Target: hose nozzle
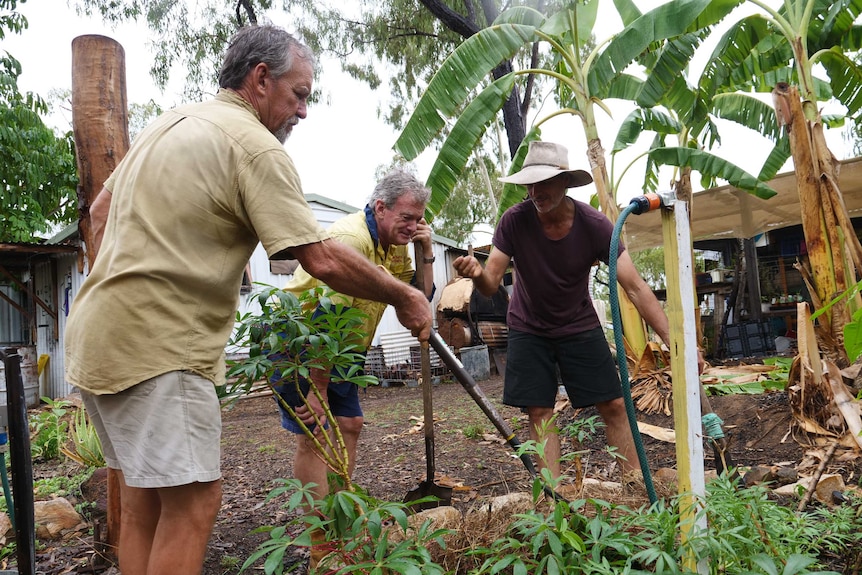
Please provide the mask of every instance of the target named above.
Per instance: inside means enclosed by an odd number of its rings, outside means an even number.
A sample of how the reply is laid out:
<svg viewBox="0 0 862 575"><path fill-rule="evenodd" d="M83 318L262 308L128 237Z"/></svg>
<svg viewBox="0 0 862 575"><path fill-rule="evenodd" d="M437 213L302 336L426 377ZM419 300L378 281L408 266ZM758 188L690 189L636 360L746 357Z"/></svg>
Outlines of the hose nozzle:
<svg viewBox="0 0 862 575"><path fill-rule="evenodd" d="M633 205L632 213L639 215L662 207L670 207L676 198L674 192L660 192L656 193L650 193L634 197L630 202L630 205Z"/></svg>
<svg viewBox="0 0 862 575"><path fill-rule="evenodd" d="M639 215L661 207L662 203L660 196L656 192L633 197L629 204L633 206L632 213Z"/></svg>

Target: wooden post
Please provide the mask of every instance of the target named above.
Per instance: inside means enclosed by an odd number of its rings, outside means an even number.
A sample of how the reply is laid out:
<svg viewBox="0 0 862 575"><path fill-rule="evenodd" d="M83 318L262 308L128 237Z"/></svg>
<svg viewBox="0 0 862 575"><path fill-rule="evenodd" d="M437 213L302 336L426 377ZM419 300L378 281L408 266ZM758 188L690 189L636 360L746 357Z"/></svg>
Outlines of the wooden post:
<svg viewBox="0 0 862 575"><path fill-rule="evenodd" d="M120 44L108 37L97 35L77 36L72 42L72 120L79 175L78 199L79 203L79 231L86 245L88 268L92 268L95 257L89 209L105 181L128 151L129 140L124 50Z"/></svg>
<svg viewBox="0 0 862 575"><path fill-rule="evenodd" d="M119 43L108 37L97 35L77 36L72 42L72 119L79 174L78 196L79 204L79 232L85 242L88 270L92 269L95 255L89 208L105 181L129 149L129 140L124 50ZM119 541L120 521L120 501L119 478L115 471L109 468L107 498L107 543L115 549Z"/></svg>
<svg viewBox="0 0 862 575"><path fill-rule="evenodd" d="M667 287L667 312L670 329L670 348L678 477L678 486L680 497L680 528L682 545L706 531L705 519L696 519L699 502L705 498L705 490L703 442L697 350L697 331L694 309L691 303L694 299L693 269L690 230L687 203L675 199L670 209L662 209L662 219ZM705 565L698 565L692 554L684 558L684 565L689 572L698 571L702 573Z"/></svg>

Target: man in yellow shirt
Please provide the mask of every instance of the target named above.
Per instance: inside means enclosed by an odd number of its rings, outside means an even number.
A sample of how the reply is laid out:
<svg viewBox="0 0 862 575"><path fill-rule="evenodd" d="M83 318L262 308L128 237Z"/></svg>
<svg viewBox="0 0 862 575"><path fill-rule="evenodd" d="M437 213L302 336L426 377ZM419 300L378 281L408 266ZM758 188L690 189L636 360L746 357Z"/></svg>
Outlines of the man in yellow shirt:
<svg viewBox="0 0 862 575"><path fill-rule="evenodd" d="M425 207L431 191L405 170L394 170L385 176L377 185L364 210L343 217L332 224L328 230L332 237L355 249L372 264L385 268L390 275L407 284L415 285L415 274L407 244L417 242L417 256L422 260L417 264L425 266L424 286L419 286L430 301L434 290L431 268L434 261L430 226L424 220ZM314 381L337 421L348 451L349 471L353 471L358 440L364 422L356 384L330 381L325 375ZM302 429L280 404L283 427L296 435L296 450L293 465L294 476L304 484L316 483L315 493L320 499L328 493L327 467L315 453L313 442L303 434ZM360 345L362 352L369 347L387 304L365 298L338 295L334 299L364 312L367 316L364 328L365 336ZM308 427L313 428L314 418L297 393L293 383L279 387L279 393ZM285 289L297 294L324 284L300 267ZM324 411L314 394L306 392L310 407L321 417Z"/></svg>

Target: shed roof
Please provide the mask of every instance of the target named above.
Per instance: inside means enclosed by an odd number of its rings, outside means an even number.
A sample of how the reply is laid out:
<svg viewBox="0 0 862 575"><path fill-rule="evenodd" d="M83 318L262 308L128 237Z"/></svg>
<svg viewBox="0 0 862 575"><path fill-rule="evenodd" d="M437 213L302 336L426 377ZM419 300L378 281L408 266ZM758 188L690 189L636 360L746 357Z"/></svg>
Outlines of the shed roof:
<svg viewBox="0 0 862 575"><path fill-rule="evenodd" d="M771 230L801 224L801 212L794 171L775 176L768 184L779 193L768 200L763 200L737 188L729 185L696 192L692 201L692 226L691 235L693 241L740 238L751 238ZM633 252L663 244L661 218L658 210L644 214L628 216L625 226L626 244ZM850 217L862 216L862 157L840 161L839 184Z"/></svg>

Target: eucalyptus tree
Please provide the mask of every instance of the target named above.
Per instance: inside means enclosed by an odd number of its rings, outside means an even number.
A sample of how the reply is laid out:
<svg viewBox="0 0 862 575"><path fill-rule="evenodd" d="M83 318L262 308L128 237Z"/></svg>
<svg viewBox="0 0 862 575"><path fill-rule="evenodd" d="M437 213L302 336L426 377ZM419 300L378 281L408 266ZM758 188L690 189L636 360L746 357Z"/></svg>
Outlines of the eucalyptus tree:
<svg viewBox="0 0 862 575"><path fill-rule="evenodd" d="M824 127L839 120L823 116L820 104L831 98L843 106L846 116L857 121L862 102L862 70L851 57L862 47L862 28L855 22L862 12L862 0L785 0L777 9L762 0L747 0L760 10L736 22L723 37L706 72L716 86L767 86L772 89L778 121L787 132L796 173L802 220L810 268L802 269L816 308L823 306L837 294L854 285L862 265L862 249L845 207L838 180L838 163L824 138ZM821 341L832 355L846 362L840 343L840 331L850 318L848 311L859 309L862 303L858 295L850 301L850 310L843 305L832 307L818 326Z"/></svg>
<svg viewBox="0 0 862 575"><path fill-rule="evenodd" d="M70 223L77 216L76 185L77 181L71 134L57 135L41 119L50 112L48 105L40 96L30 92L22 94L18 87L18 79L22 71L20 62L6 51L0 54L0 242L27 242L36 240L38 235L51 231L53 227ZM27 27L27 21L16 9L16 0L0 0L0 41L9 33L22 33Z"/></svg>
<svg viewBox="0 0 862 575"><path fill-rule="evenodd" d="M404 118L447 53L461 42L489 25L506 3L500 0L484 0L478 3L470 0L358 0L333 6L318 0L286 0L280 5L272 0L203 0L199 2L160 2L152 0L73 0L79 13L100 15L106 22L144 21L153 35L151 43L156 58L150 72L157 85L164 89L176 68L186 70L184 98L198 101L217 74L220 55L237 26L271 20L280 11L291 16L290 26L319 54L335 56L345 72L376 90L386 81L389 87L389 108L380 111L385 121L400 129ZM529 88L520 92L512 92L502 112L510 151L514 152L525 133L524 111L530 107L531 92ZM512 62L501 61L493 72L499 76L512 70ZM543 11L547 3L558 4L560 0L531 0L529 4Z"/></svg>
<svg viewBox="0 0 862 575"><path fill-rule="evenodd" d="M106 22L144 21L151 32L155 61L150 72L157 85L164 89L176 69L186 70L184 99L200 101L207 86L213 86L221 53L233 31L240 25L278 19L278 11L290 14L290 27L320 55L336 57L345 73L379 91L388 81L388 99L377 111L383 120L398 129L446 55L463 41L489 25L507 3L501 0L361 0L331 4L317 0L294 0L280 4L271 0L202 0L198 2L159 2L151 0L74 0L78 12L100 15ZM528 82L523 86L513 87L502 109L503 130L483 154L501 167L516 150L525 136L526 112L532 104L533 86ZM458 194L461 207L470 206L469 212L443 214L437 225L451 226L439 232L463 235L459 230L469 218L478 221L485 219L482 213L493 202L494 191L487 185L478 185L484 178L480 167L488 163L477 160L474 165L478 170L469 177L476 185L464 184ZM537 10L558 9L561 0L526 0ZM491 73L498 77L510 72L516 63L504 60L497 63ZM320 90L312 98L326 98ZM529 60L536 57L528 53L523 56Z"/></svg>

